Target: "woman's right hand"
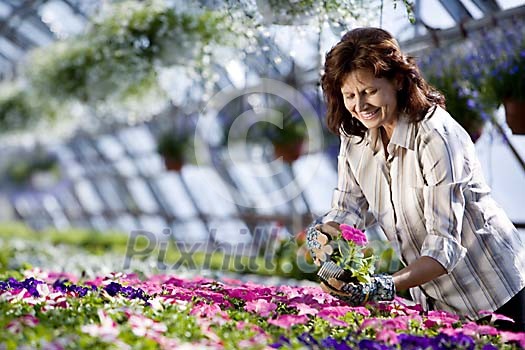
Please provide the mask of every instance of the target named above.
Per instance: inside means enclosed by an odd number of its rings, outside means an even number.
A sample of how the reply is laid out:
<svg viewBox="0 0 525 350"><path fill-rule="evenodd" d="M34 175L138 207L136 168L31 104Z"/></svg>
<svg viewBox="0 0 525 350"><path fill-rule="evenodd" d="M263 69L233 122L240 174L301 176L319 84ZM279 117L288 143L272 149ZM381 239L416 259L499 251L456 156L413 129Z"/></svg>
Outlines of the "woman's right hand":
<svg viewBox="0 0 525 350"><path fill-rule="evenodd" d="M334 222L320 223L318 221L314 221L306 230L306 243L315 264L319 266L323 262L328 260L333 251L332 246L328 244L330 240L334 239L340 234L339 227L339 223Z"/></svg>

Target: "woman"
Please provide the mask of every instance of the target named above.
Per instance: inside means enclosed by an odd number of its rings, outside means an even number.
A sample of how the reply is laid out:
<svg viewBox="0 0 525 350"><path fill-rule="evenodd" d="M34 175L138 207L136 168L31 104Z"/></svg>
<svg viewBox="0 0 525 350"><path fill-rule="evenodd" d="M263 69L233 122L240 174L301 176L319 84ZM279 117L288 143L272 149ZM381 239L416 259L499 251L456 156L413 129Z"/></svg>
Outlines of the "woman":
<svg viewBox="0 0 525 350"><path fill-rule="evenodd" d="M327 104L327 121L329 128L341 138L338 171L338 184L334 192L331 210L308 229L308 245L315 259L323 259L327 238L337 232L339 224L346 223L364 229L377 221L390 241L399 247L400 258L406 267L392 275L374 276L370 284L353 284L331 279L324 289L354 304L361 304L369 300L392 300L396 290L409 289L415 301L425 306L479 319L481 310L493 311L513 318L517 323L503 325L508 329L525 331L525 247L519 233L492 198L476 156L474 146L466 132L444 109L445 98L425 82L412 58L402 53L395 39L385 30L374 28L358 28L347 33L326 55L322 86Z"/></svg>

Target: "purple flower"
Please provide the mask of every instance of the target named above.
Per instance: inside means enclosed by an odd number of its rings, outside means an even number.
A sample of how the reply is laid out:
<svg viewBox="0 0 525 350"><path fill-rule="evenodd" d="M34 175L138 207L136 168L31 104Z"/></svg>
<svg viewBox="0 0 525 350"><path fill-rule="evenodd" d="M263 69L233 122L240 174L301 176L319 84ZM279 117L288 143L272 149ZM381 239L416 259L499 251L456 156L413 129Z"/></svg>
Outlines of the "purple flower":
<svg viewBox="0 0 525 350"><path fill-rule="evenodd" d="M318 346L319 344L315 338L310 334L306 332L305 332L298 336L298 340L303 344L309 346Z"/></svg>
<svg viewBox="0 0 525 350"><path fill-rule="evenodd" d="M120 291L122 287L119 283L113 282L109 283L104 289L110 296L114 296L118 294Z"/></svg>
<svg viewBox="0 0 525 350"><path fill-rule="evenodd" d="M492 344L485 344L482 349L483 350L497 350L500 349L496 346Z"/></svg>
<svg viewBox="0 0 525 350"><path fill-rule="evenodd" d="M339 350L350 350L351 348L350 346L343 341L339 341L332 337L328 337L326 338L321 340L321 348L331 348Z"/></svg>
<svg viewBox="0 0 525 350"><path fill-rule="evenodd" d="M278 342L268 345L272 348L280 348L286 345L288 345L290 344L290 340L284 336L282 335L280 335L278 341Z"/></svg>
<svg viewBox="0 0 525 350"><path fill-rule="evenodd" d="M403 349L425 349L430 346L431 342L429 338L421 336L416 336L408 334L399 334L398 336L399 344L402 350Z"/></svg>
<svg viewBox="0 0 525 350"><path fill-rule="evenodd" d="M375 341L366 339L363 339L358 343L359 349L366 350L387 350L394 349L394 348L384 344L379 343Z"/></svg>

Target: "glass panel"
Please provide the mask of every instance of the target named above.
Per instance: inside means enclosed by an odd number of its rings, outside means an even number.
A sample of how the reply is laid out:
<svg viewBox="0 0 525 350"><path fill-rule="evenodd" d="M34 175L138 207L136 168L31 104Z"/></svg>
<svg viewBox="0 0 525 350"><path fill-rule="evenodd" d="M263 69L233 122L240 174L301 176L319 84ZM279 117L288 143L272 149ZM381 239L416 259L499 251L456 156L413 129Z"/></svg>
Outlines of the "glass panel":
<svg viewBox="0 0 525 350"><path fill-rule="evenodd" d="M156 143L154 138L147 127L143 126L137 126L137 127L125 129L119 132L119 136L123 143L126 149L132 154L138 155L147 153L151 153L156 151Z"/></svg>
<svg viewBox="0 0 525 350"><path fill-rule="evenodd" d="M159 188L159 195L165 204L169 213L179 218L188 219L186 218L196 217L198 213L191 200L183 184L179 175L172 172L168 172L160 175L153 180L155 185Z"/></svg>
<svg viewBox="0 0 525 350"><path fill-rule="evenodd" d="M182 177L186 184L200 211L205 214L220 217L228 216L237 214L237 209L230 194L227 186L219 176L215 170L209 167L189 165L185 165L181 171Z"/></svg>
<svg viewBox="0 0 525 350"><path fill-rule="evenodd" d="M260 175L255 170L253 166L248 163L235 162L237 164L228 166L228 171L239 192L246 201L245 205L255 207L257 204L263 208L257 208L256 211L261 214L271 214L275 212L275 210L269 198L266 194L265 188L262 185L258 178Z"/></svg>
<svg viewBox="0 0 525 350"><path fill-rule="evenodd" d="M135 178L127 181L127 187L135 203L136 203L140 210L146 213L158 213L159 209L158 205L154 198L150 189L144 180L137 178Z"/></svg>
<svg viewBox="0 0 525 350"><path fill-rule="evenodd" d="M95 215L90 218L90 223L93 229L98 230L96 231L104 232L110 229L110 227L108 221L103 216L99 215Z"/></svg>
<svg viewBox="0 0 525 350"><path fill-rule="evenodd" d="M85 210L91 214L100 214L103 210L104 206L100 198L96 192L93 186L88 180L84 179L80 179L74 186L76 194L82 206Z"/></svg>
<svg viewBox="0 0 525 350"><path fill-rule="evenodd" d="M153 233L159 237L163 235L163 231L168 228L168 224L164 218L160 216L155 216L143 215L138 218L138 228Z"/></svg>
<svg viewBox="0 0 525 350"><path fill-rule="evenodd" d="M0 52L10 60L12 61L16 61L20 59L23 54L23 51L2 37L0 37Z"/></svg>
<svg viewBox="0 0 525 350"><path fill-rule="evenodd" d="M138 172L137 171L136 165L132 162L130 158L126 156L125 158L120 159L116 162L112 163L118 173L123 176L127 177L131 177L136 176Z"/></svg>
<svg viewBox="0 0 525 350"><path fill-rule="evenodd" d="M56 197L67 215L72 221L81 218L83 215L83 211L77 200L72 192L73 189L71 187L67 187L60 190L56 192Z"/></svg>
<svg viewBox="0 0 525 350"><path fill-rule="evenodd" d="M146 156L142 156L135 159L135 163L141 174L148 176L153 176L165 170L162 158L158 154L154 153Z"/></svg>
<svg viewBox="0 0 525 350"><path fill-rule="evenodd" d="M176 240L187 243L198 242L205 244L207 241L209 236L208 231L206 227L202 221L198 220L190 220L188 221L180 222L176 222L173 226L173 236Z"/></svg>
<svg viewBox="0 0 525 350"><path fill-rule="evenodd" d="M270 198L270 202L274 203L273 209L274 213L284 214L288 214L292 211L290 205L290 200L291 196L287 192L294 193L287 187L291 179L287 175L288 169L280 162L271 161L273 162L265 164L258 164L255 168L259 175L259 179L261 182L263 187ZM283 176L284 176L286 180L282 180Z"/></svg>
<svg viewBox="0 0 525 350"><path fill-rule="evenodd" d="M17 28L20 33L22 33L34 43L40 45L45 45L49 44L53 41L51 37L43 32L27 21L23 21Z"/></svg>
<svg viewBox="0 0 525 350"><path fill-rule="evenodd" d="M104 135L98 137L97 144L99 150L107 159L112 160L116 160L124 156L125 152L124 148L120 142L112 135Z"/></svg>
<svg viewBox="0 0 525 350"><path fill-rule="evenodd" d="M121 214L123 215L118 215L118 217L114 220L113 227L129 235L131 231L136 230L139 226L137 222L134 217L128 214Z"/></svg>
<svg viewBox="0 0 525 350"><path fill-rule="evenodd" d="M52 218L54 226L58 229L65 229L71 226L70 225L69 221L65 215L59 203L54 196L48 194L42 195L42 205L48 215Z"/></svg>
<svg viewBox="0 0 525 350"><path fill-rule="evenodd" d="M96 160L98 157L98 153L92 144L86 139L76 139L72 145L73 148L80 157L78 158L85 160Z"/></svg>
<svg viewBox="0 0 525 350"><path fill-rule="evenodd" d="M337 172L327 156L323 152L302 157L296 161L293 166L295 177L301 188L304 189L304 196L312 212L317 216L324 214L330 209L333 190L337 185Z"/></svg>
<svg viewBox="0 0 525 350"><path fill-rule="evenodd" d="M215 241L227 243L232 245L243 244L247 244L251 242L252 238L249 230L245 223L237 219L231 220L214 220L209 222L210 234L214 237Z"/></svg>
<svg viewBox="0 0 525 350"><path fill-rule="evenodd" d="M95 183L99 190L99 192L104 199L110 209L115 212L120 212L124 210L125 206L122 201L121 196L118 190L119 185L115 180L105 177L98 177Z"/></svg>

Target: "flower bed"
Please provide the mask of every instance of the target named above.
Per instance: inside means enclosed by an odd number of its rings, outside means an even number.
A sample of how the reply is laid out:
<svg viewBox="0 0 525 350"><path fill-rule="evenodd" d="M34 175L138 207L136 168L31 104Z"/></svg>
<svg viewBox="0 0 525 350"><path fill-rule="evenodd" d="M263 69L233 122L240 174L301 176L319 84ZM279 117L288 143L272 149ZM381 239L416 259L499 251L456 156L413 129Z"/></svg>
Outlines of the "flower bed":
<svg viewBox="0 0 525 350"><path fill-rule="evenodd" d="M518 348L525 346L525 333L502 332L492 326L460 321L458 316L438 311L426 313L417 306L409 306L399 299L394 302L363 307L349 307L316 287L266 286L226 279L220 282L201 278L186 280L173 275L154 275L143 281L135 275L113 274L83 280L69 274L30 270L22 274L14 271L0 279L0 349L21 347L54 349L69 348L144 348L266 348L401 349L477 349Z"/></svg>

